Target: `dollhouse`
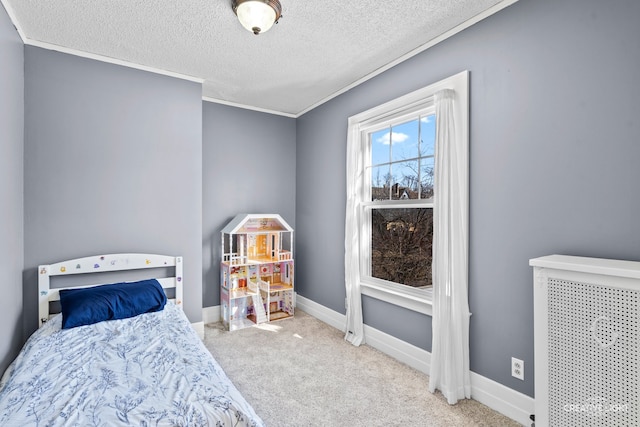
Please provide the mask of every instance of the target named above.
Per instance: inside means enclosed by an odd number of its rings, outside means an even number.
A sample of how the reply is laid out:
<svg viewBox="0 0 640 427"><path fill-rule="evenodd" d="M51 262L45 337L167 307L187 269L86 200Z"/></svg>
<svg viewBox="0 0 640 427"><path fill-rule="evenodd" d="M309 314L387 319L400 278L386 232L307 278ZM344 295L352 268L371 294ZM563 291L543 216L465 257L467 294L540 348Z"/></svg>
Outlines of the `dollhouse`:
<svg viewBox="0 0 640 427"><path fill-rule="evenodd" d="M223 323L228 330L235 330L258 324L291 317L294 315L293 229L278 214L239 214L221 230L221 252L222 256L220 272L221 312Z"/></svg>

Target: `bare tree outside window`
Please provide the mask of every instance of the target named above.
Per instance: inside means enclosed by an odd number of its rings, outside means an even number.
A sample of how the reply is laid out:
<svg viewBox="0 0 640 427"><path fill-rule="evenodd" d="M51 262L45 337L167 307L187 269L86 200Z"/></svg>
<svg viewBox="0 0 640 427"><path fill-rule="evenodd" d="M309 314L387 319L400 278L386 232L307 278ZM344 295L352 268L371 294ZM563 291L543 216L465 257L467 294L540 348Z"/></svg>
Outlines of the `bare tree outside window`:
<svg viewBox="0 0 640 427"><path fill-rule="evenodd" d="M432 285L431 265L432 261L433 219L433 208L424 208L402 209L371 209L371 235L372 277L381 279L414 287L426 287Z"/></svg>

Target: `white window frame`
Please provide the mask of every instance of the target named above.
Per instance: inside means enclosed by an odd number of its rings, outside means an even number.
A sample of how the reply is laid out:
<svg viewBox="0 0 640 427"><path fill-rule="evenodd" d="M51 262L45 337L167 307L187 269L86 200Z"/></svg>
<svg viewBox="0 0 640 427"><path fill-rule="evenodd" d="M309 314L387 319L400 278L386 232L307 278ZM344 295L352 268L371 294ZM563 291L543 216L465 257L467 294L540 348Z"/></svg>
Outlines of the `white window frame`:
<svg viewBox="0 0 640 427"><path fill-rule="evenodd" d="M370 161L370 147L369 134L392 123L400 123L404 119L408 121L420 115L428 114L430 110L434 112L434 94L443 89L452 89L460 95L456 98L463 104L458 107L462 113L462 122L457 124L457 130L464 136L468 148L469 131L468 72L465 71L361 113L350 118L351 123L357 123L360 129L359 138L356 142L361 147L360 152L361 158L359 163L364 168ZM372 277L370 276L371 262L368 250L362 250L359 258L360 272L360 286L362 294L427 315L432 315L433 290L416 288ZM370 247L370 215L360 214L363 223L359 224L361 248ZM385 207L407 207L407 203L414 207L433 208L433 198L424 200L398 201L396 200L385 202ZM375 204L371 202L370 189L361 193L366 200L359 200L360 209L370 209ZM370 185L369 179L365 179L365 185ZM436 194L439 189L435 188Z"/></svg>

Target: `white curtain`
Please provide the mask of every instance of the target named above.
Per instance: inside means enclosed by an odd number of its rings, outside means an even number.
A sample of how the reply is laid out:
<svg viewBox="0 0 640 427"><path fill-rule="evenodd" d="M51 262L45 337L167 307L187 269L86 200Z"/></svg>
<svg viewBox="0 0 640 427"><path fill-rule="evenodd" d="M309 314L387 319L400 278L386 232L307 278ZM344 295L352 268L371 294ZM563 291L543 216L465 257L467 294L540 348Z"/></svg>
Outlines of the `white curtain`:
<svg viewBox="0 0 640 427"><path fill-rule="evenodd" d="M360 202L362 198L360 193L364 191L362 182L364 169L362 163L361 147L359 143L359 137L360 129L358 124L350 121L348 129L347 144L347 182L345 232L345 280L347 304L346 316L347 320L345 339L354 345L358 346L364 342L364 332L362 314L362 306L360 290L360 276L359 257L361 252L359 233L361 210Z"/></svg>
<svg viewBox="0 0 640 427"><path fill-rule="evenodd" d="M434 184L435 189L434 202L433 272L433 291L432 348L429 389L432 393L437 389L443 393L449 404L455 404L459 399L470 398L471 392L469 364L469 314L467 289L468 281L468 152L462 132L456 132L456 93L450 89L445 89L435 93L436 121L435 163Z"/></svg>

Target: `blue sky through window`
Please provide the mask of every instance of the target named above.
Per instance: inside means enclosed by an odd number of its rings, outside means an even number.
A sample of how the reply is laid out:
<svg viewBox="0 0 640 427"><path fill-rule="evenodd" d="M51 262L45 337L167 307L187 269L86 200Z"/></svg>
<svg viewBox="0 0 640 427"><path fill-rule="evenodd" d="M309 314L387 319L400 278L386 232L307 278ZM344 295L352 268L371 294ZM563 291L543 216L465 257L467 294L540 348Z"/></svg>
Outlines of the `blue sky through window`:
<svg viewBox="0 0 640 427"><path fill-rule="evenodd" d="M431 183L434 162L433 161L435 138L435 115L427 115L417 119L380 130L371 134L371 183L372 187L390 186L397 183L403 187L418 189L418 170L420 170L420 179L424 185Z"/></svg>

